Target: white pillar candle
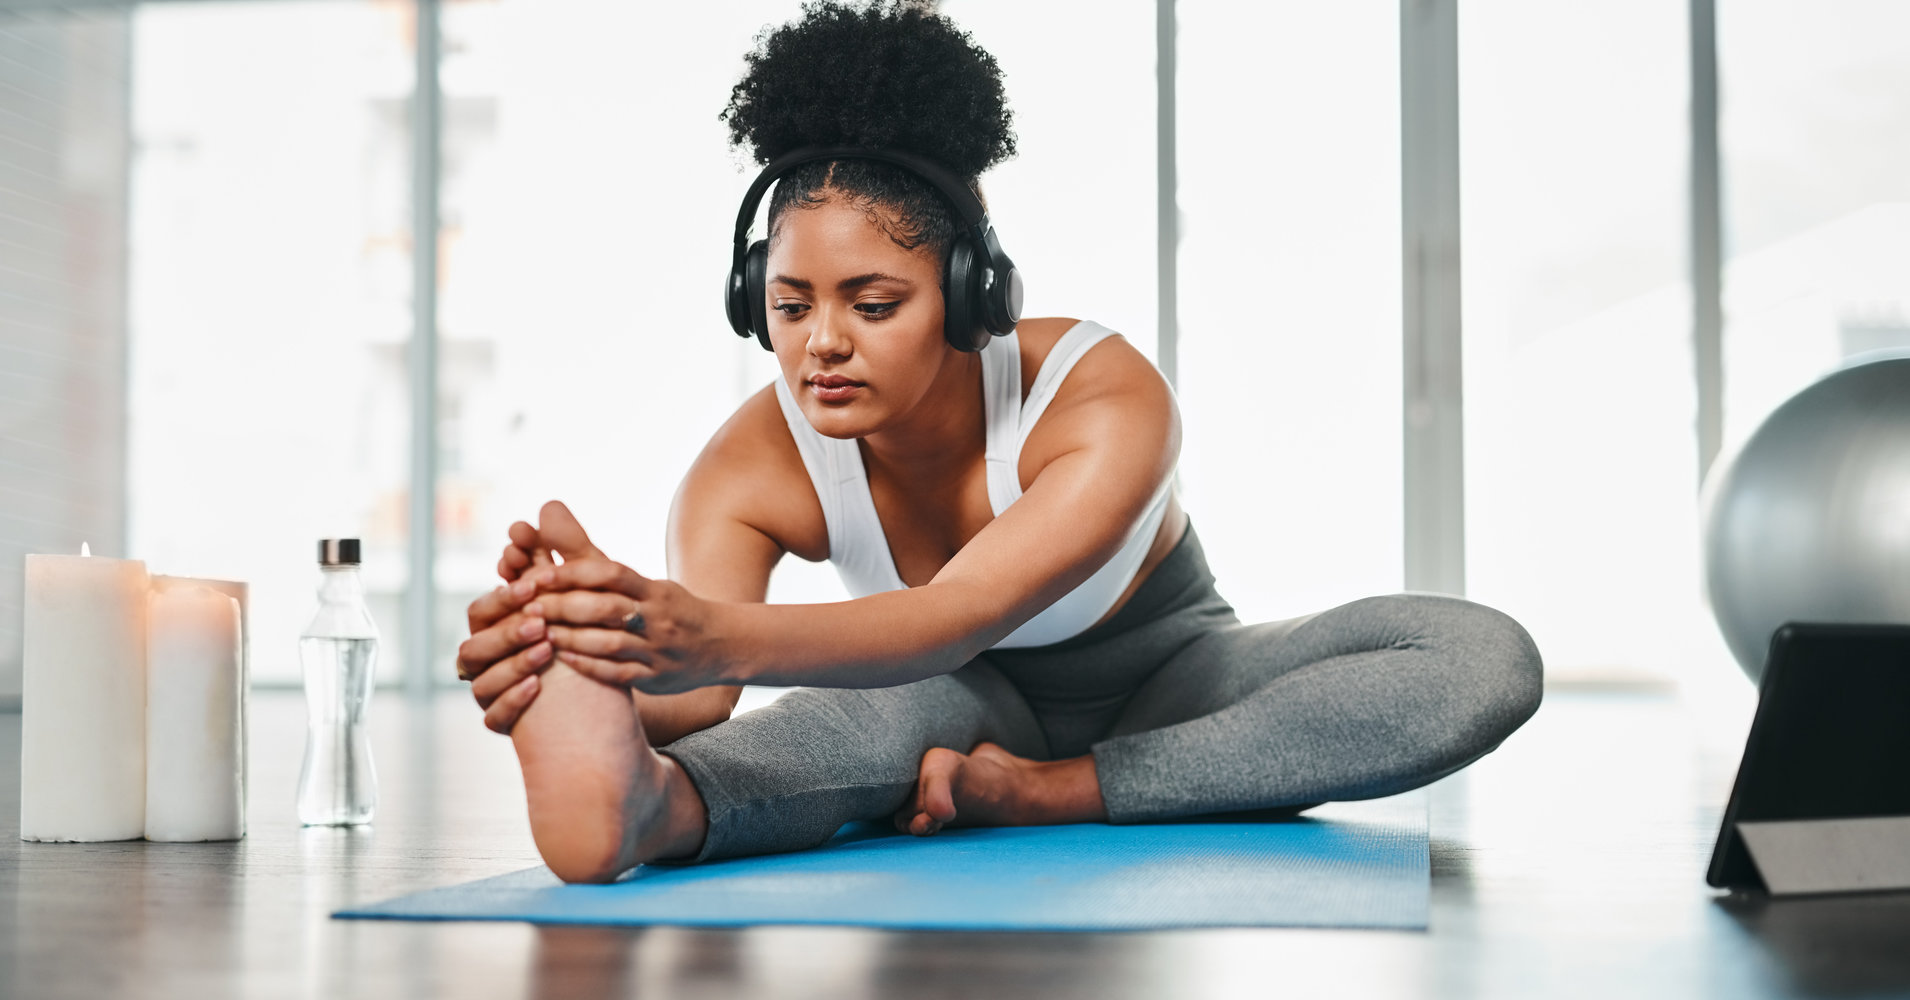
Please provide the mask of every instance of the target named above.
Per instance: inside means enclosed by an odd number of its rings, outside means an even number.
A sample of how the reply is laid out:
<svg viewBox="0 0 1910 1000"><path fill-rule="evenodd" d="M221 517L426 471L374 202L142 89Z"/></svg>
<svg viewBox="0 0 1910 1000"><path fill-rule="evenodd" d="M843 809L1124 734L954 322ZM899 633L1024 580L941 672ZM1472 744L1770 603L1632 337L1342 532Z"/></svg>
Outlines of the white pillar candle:
<svg viewBox="0 0 1910 1000"><path fill-rule="evenodd" d="M108 841L143 837L145 826L146 623L149 579L144 562L94 557L29 554L25 558L21 781L21 839L31 841Z"/></svg>
<svg viewBox="0 0 1910 1000"><path fill-rule="evenodd" d="M240 764L239 779L239 823L237 836L242 837L245 831L244 818L249 786L249 723L250 659L249 586L244 582L154 574L151 587L156 591L185 587L209 587L238 601L240 645L239 673L240 695L238 706L239 716L237 743Z"/></svg>
<svg viewBox="0 0 1910 1000"><path fill-rule="evenodd" d="M206 585L176 585L155 587L150 596L147 693L145 837L154 841L237 840L243 833L243 749L241 722L244 697L239 602Z"/></svg>

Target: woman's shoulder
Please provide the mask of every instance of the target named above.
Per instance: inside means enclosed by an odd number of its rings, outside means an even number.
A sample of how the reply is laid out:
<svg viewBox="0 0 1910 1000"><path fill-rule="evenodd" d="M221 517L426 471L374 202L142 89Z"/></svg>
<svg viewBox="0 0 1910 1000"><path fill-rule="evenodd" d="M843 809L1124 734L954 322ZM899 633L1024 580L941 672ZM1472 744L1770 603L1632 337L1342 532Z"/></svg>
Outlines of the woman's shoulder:
<svg viewBox="0 0 1910 1000"><path fill-rule="evenodd" d="M1059 382L1034 424L1021 429L1025 437L1018 459L1018 472L1025 491L1058 456L1086 451L1121 455L1124 461L1153 453L1160 459L1151 469L1171 469L1178 456L1180 433L1179 415L1171 387L1152 361L1124 336L1102 336L1076 358ZM1029 330L1022 347L1024 401L1038 371L1064 337L1083 322L1068 318L1025 320L1020 327Z"/></svg>
<svg viewBox="0 0 1910 1000"><path fill-rule="evenodd" d="M1114 335L1082 357L1060 386L1060 393L1075 399L1123 386L1146 389L1163 380L1150 360L1115 330ZM1021 320L1016 329L1020 347L1022 395L1026 399L1037 376L1058 342L1084 321L1073 318L1045 317Z"/></svg>

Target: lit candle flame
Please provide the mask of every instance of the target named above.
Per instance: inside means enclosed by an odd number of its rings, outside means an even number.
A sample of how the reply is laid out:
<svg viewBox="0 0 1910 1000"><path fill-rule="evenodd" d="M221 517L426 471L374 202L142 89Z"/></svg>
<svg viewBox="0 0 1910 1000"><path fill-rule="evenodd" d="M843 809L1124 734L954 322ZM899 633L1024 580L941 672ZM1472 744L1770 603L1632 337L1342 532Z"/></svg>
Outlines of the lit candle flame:
<svg viewBox="0 0 1910 1000"><path fill-rule="evenodd" d="M90 547L86 542L82 542L82 551L81 553L82 557L90 557Z"/></svg>

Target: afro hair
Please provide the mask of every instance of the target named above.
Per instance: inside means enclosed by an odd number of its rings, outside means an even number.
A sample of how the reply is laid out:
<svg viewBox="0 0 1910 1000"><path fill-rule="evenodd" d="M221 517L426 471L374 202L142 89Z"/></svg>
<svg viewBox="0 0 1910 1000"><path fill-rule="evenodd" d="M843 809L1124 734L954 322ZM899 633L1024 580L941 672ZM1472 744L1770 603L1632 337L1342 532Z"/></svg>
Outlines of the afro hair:
<svg viewBox="0 0 1910 1000"><path fill-rule="evenodd" d="M764 164L805 146L878 147L930 158L966 181L979 197L978 175L1015 153L1015 138L998 62L930 4L917 0L808 0L799 19L761 33L720 119L728 125L733 147L748 147L756 161ZM782 213L789 208L811 208L839 194L861 208L898 246L943 255L958 229L955 213L933 186L905 169L875 160L843 160L806 164L783 176L769 202L770 234L774 240Z"/></svg>
<svg viewBox="0 0 1910 1000"><path fill-rule="evenodd" d="M746 56L747 71L720 117L728 125L733 146L749 146L760 164L804 146L865 146L895 149L930 158L969 181L1016 152L1011 118L997 61L933 7L918 0L876 0L855 4L826 0L810 0L798 20L759 34L756 49Z"/></svg>

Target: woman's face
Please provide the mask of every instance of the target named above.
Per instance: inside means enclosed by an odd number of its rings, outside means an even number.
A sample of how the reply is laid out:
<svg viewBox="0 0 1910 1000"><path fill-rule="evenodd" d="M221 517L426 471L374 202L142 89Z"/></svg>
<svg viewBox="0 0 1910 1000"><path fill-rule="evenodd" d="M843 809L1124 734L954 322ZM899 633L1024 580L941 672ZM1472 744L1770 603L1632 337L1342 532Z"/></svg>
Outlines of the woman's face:
<svg viewBox="0 0 1910 1000"><path fill-rule="evenodd" d="M779 229L769 251L767 291L769 332L784 378L812 426L825 436L843 439L861 437L883 430L915 410L952 356L959 354L944 340L939 258L927 251L908 251L894 243L859 206L838 195L815 207L787 209L779 218Z"/></svg>

